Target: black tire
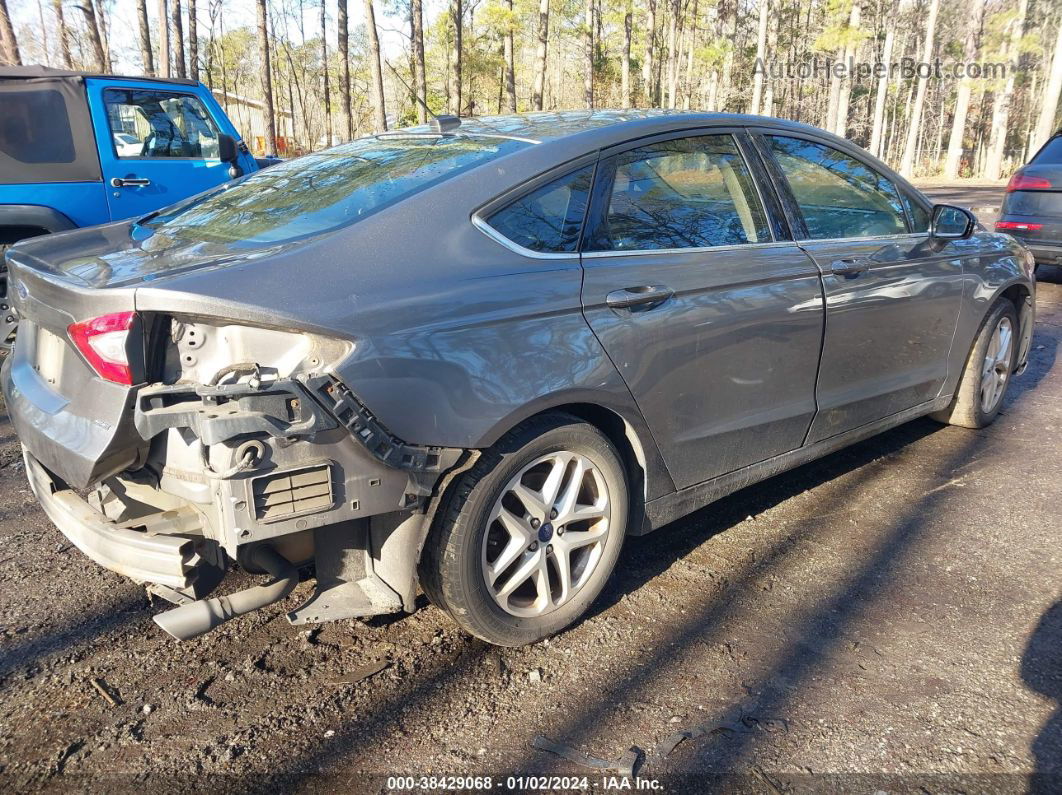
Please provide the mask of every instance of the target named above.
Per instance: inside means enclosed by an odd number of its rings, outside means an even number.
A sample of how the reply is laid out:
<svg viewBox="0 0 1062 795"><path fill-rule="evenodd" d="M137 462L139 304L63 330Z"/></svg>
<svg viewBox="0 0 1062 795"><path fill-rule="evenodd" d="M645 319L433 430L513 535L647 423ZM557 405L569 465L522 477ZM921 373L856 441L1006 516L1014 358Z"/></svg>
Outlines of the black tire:
<svg viewBox="0 0 1062 795"><path fill-rule="evenodd" d="M964 369L951 404L948 408L930 415L942 423L975 429L984 428L995 420L1004 401L1006 392L1013 372L1020 338L1017 312L1013 304L1005 298L999 298L984 320L968 356ZM1006 364L1005 380L997 398L986 408L983 404L981 390L984 364L989 347L997 328L1004 319L1010 322L1011 335L1009 360Z"/></svg>
<svg viewBox="0 0 1062 795"><path fill-rule="evenodd" d="M612 443L594 427L568 414L555 413L533 418L514 429L483 454L476 464L451 486L427 540L420 564L420 577L423 590L434 604L446 611L463 630L490 643L510 647L526 645L555 634L575 622L597 598L613 570L623 544L629 513L628 485L622 460ZM566 601L541 616L518 617L503 609L489 591L483 565L489 516L513 479L542 456L564 451L571 451L592 463L604 480L611 513L599 557L580 588ZM553 562L552 575L558 570ZM531 555L530 547L522 554Z"/></svg>

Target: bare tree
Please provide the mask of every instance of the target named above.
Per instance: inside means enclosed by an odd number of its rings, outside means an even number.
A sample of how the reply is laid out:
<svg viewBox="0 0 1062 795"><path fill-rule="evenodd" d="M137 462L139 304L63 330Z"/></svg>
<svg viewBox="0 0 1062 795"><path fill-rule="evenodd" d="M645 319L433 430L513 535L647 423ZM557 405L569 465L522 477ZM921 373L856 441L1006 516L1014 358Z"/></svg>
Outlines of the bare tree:
<svg viewBox="0 0 1062 795"><path fill-rule="evenodd" d="M2 58L4 62L13 65L21 65L22 62L14 29L8 9L6 0L0 0L0 42L3 46Z"/></svg>
<svg viewBox="0 0 1062 795"><path fill-rule="evenodd" d="M766 47L769 16L769 0L760 0L755 68L751 101L748 113L755 114L760 112L762 94L764 79L764 72L766 68Z"/></svg>
<svg viewBox="0 0 1062 795"><path fill-rule="evenodd" d="M325 123L326 147L331 147L333 143L333 132L331 102L328 69L328 60L326 14L325 0L320 0L321 55L321 68L324 110Z"/></svg>
<svg viewBox="0 0 1062 795"><path fill-rule="evenodd" d="M595 20L595 7L594 0L585 0L584 26L583 33L584 65L583 96L585 107L591 110L594 106L594 42Z"/></svg>
<svg viewBox="0 0 1062 795"><path fill-rule="evenodd" d="M513 0L506 0L508 15L503 40L504 78L508 111L514 114L517 110L517 100L515 78L515 62L513 20L514 5Z"/></svg>
<svg viewBox="0 0 1062 795"><path fill-rule="evenodd" d="M348 16L347 0L338 0L337 5L338 50L340 65L339 79L340 85L340 99L342 119L342 133L346 141L354 138L353 120L351 106ZM375 24L371 29L375 40ZM379 61L377 56L376 63L378 69ZM367 10L371 10L371 1ZM369 23L367 19L367 28Z"/></svg>
<svg viewBox="0 0 1062 795"><path fill-rule="evenodd" d="M855 0L852 7L847 28L845 34L845 45L843 53L843 61L846 68L850 68L858 54L859 46L859 31L861 19L861 0ZM837 96L837 104L833 132L842 137L847 133L849 106L852 86L855 76L850 74L847 79L841 82Z"/></svg>
<svg viewBox="0 0 1062 795"><path fill-rule="evenodd" d="M198 31L197 8L197 0L188 0L187 6L188 22L188 76L194 80L199 80L198 53Z"/></svg>
<svg viewBox="0 0 1062 795"><path fill-rule="evenodd" d="M681 0L671 0L667 42L668 53L667 64L667 70L668 108L676 108L677 79L679 52L679 43L678 26L681 13Z"/></svg>
<svg viewBox="0 0 1062 795"><path fill-rule="evenodd" d="M263 98L263 115L265 123L265 144L266 154L275 154L277 150L274 106L272 82L270 66L271 60L267 0L256 0L258 36L259 40L259 76Z"/></svg>
<svg viewBox="0 0 1062 795"><path fill-rule="evenodd" d="M71 69L73 64L70 50L69 35L67 28L63 6L62 4L63 0L53 0L53 9L55 14L62 57L63 66L68 69Z"/></svg>
<svg viewBox="0 0 1062 795"><path fill-rule="evenodd" d="M168 0L158 0L159 38L158 73L161 77L170 77L171 73L170 52L170 42L168 16Z"/></svg>
<svg viewBox="0 0 1062 795"><path fill-rule="evenodd" d="M172 31L173 37L172 41L173 59L177 78L185 78L187 75L185 61L181 6L181 0L172 0L171 13Z"/></svg>
<svg viewBox="0 0 1062 795"><path fill-rule="evenodd" d="M79 0L74 7L81 11L85 19L86 28L96 69L102 72L106 70L106 59L93 5L91 0Z"/></svg>
<svg viewBox="0 0 1062 795"><path fill-rule="evenodd" d="M418 92L420 101L417 105L418 120L422 123L427 122L427 112L426 108L427 100L425 48L424 44L422 0L411 0L412 32L413 40L412 44L414 51L414 62L416 66L416 75L414 81L414 90Z"/></svg>
<svg viewBox="0 0 1062 795"><path fill-rule="evenodd" d="M958 176L963 147L966 123L972 90L972 79L965 77L960 81L957 91L950 135L943 171L944 178L950 180ZM969 9L972 13L965 36L963 55L966 64L972 63L977 57L979 36L985 12L986 0L975 0Z"/></svg>
<svg viewBox="0 0 1062 795"><path fill-rule="evenodd" d="M915 162L915 157L921 131L923 110L927 86L927 77L921 73L917 77L917 88L909 119L908 133L899 168L900 173L905 176L911 176L914 170ZM935 43L935 30L939 7L939 0L930 0L925 36L922 54L922 63L929 63L932 57Z"/></svg>
<svg viewBox="0 0 1062 795"><path fill-rule="evenodd" d="M532 88L532 110L543 111L543 100L545 84L547 61L549 14L549 0L539 0L537 35L537 43L535 61L535 70Z"/></svg>
<svg viewBox="0 0 1062 795"><path fill-rule="evenodd" d="M1056 35L1056 43L1050 69L1050 75L1044 89L1043 100L1037 124L1030 143L1030 150L1034 151L1044 144L1055 130L1055 119L1062 90L1062 20L1060 18Z"/></svg>
<svg viewBox="0 0 1062 795"><path fill-rule="evenodd" d="M633 107L631 88L631 57L633 22L633 8L631 0L626 0L623 24L624 32L624 39L621 54L621 104L626 108Z"/></svg>
<svg viewBox="0 0 1062 795"><path fill-rule="evenodd" d="M883 155L882 144L884 127L885 107L888 93L889 73L886 68L880 72L877 84L869 150L872 154L879 157ZM884 64L890 64L894 45L894 25L887 24L880 62ZM890 18L894 18L898 7L898 2L894 1L891 6Z"/></svg>
<svg viewBox="0 0 1062 795"><path fill-rule="evenodd" d="M139 31L139 40L142 66L146 76L155 76L154 60L152 50L146 0L137 0L136 7ZM59 4L62 0L54 0Z"/></svg>
<svg viewBox="0 0 1062 795"><path fill-rule="evenodd" d="M460 116L462 104L462 49L463 15L462 0L450 0L449 11L453 37L452 44L449 54L448 89L449 113Z"/></svg>
<svg viewBox="0 0 1062 795"><path fill-rule="evenodd" d="M656 93L654 85L654 56L656 29L656 0L647 0L646 49L643 61L643 80L645 104L651 106L656 105Z"/></svg>
<svg viewBox="0 0 1062 795"><path fill-rule="evenodd" d="M996 94L994 100L989 140L984 167L983 176L989 179L999 179L1002 168L1002 163L1015 88L1015 82L1019 52L1019 43L1023 33L1028 4L1028 0L1019 0L1015 18L1010 22L1006 50L1007 75L1002 90Z"/></svg>
<svg viewBox="0 0 1062 795"><path fill-rule="evenodd" d="M373 0L365 0L365 7L366 25L369 42L369 54L372 83L372 100L374 116L374 131L378 133L386 131L387 127L384 91L380 55L380 46L373 4Z"/></svg>
<svg viewBox="0 0 1062 795"><path fill-rule="evenodd" d="M95 7L95 15L96 19L104 56L103 60L105 72L113 72L113 65L110 48L108 24L105 9L101 0L93 0Z"/></svg>

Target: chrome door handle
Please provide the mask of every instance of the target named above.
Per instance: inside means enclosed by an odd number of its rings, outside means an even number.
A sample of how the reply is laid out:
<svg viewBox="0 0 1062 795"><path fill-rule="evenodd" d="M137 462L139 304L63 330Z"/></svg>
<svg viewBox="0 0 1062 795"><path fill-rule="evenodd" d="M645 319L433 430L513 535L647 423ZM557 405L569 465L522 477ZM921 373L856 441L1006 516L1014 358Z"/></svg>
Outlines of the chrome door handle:
<svg viewBox="0 0 1062 795"><path fill-rule="evenodd" d="M116 188L125 187L132 187L147 186L151 184L149 179L145 178L129 177L125 178L113 177L110 182L111 185Z"/></svg>
<svg viewBox="0 0 1062 795"><path fill-rule="evenodd" d="M650 309L660 305L674 295L673 291L663 286L645 285L613 291L607 294L606 299L607 306L613 309L630 309L636 307L642 307L646 309Z"/></svg>
<svg viewBox="0 0 1062 795"><path fill-rule="evenodd" d="M832 273L836 275L852 276L856 276L869 270L872 261L866 257L840 258L831 263L830 268Z"/></svg>

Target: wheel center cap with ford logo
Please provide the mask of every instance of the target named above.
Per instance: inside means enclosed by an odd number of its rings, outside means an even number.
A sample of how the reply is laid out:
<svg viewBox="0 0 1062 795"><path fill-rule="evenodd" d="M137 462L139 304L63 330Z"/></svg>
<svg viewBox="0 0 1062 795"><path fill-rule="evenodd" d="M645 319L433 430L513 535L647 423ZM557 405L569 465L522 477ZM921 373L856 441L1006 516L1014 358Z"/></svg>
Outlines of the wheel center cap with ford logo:
<svg viewBox="0 0 1062 795"><path fill-rule="evenodd" d="M548 522L541 525L538 531L538 537L541 542L546 542L550 541L553 535L554 531L553 525Z"/></svg>

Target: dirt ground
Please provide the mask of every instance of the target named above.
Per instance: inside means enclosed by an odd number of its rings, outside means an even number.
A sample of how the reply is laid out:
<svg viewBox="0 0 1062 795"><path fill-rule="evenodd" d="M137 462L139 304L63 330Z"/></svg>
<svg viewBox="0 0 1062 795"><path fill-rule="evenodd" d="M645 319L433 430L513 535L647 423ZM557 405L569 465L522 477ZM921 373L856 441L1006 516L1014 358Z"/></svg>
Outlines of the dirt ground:
<svg viewBox="0 0 1062 795"><path fill-rule="evenodd" d="M1062 336L1062 269L1041 272L1038 326L1029 371L1012 385L1002 417L984 432L944 427L923 419L730 497L654 535L629 541L615 577L588 619L563 635L526 649L498 650L466 637L434 606L388 620L341 622L308 631L289 625L282 615L310 592L306 582L285 602L178 645L150 622L155 611L140 587L91 563L45 520L25 482L16 440L6 417L0 425L0 782L3 789L385 791L388 775L492 775L499 790L509 774L586 776L589 788L604 788L608 777L530 746L539 733L604 759L618 760L632 745L644 750L641 785L686 792L709 781L748 791L1062 791L1062 496L1062 366L1055 363ZM366 680L349 682L376 660L387 666Z"/></svg>

